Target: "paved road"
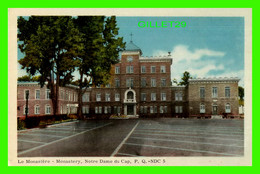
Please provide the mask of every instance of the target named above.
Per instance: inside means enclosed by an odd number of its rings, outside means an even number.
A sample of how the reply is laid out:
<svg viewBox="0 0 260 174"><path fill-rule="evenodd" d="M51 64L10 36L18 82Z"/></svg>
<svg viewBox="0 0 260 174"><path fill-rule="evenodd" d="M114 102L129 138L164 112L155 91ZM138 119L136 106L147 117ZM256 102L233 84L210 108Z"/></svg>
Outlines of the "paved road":
<svg viewBox="0 0 260 174"><path fill-rule="evenodd" d="M158 119L146 119L124 120L90 120L58 125L42 129L36 129L18 133L18 157L74 157L97 156L187 156L242 156L244 151L244 127L243 120L217 120L207 119L203 120L191 119L181 119L162 118Z"/></svg>

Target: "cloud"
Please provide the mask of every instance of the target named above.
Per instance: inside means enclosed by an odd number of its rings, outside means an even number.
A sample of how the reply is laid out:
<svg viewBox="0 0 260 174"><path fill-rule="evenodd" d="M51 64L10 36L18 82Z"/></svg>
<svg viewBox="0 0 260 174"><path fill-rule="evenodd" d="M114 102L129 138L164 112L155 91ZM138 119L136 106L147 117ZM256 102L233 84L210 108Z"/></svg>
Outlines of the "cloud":
<svg viewBox="0 0 260 174"><path fill-rule="evenodd" d="M193 51L189 49L189 46L185 45L178 45L172 48L171 54L173 55L174 60L178 62L181 61L185 60L187 61L198 60L206 56L213 57L222 57L226 54L223 52L217 51L206 49L208 48L200 49L196 49ZM160 55L167 55L167 53L166 51L158 50L156 51L155 51L153 55L155 56Z"/></svg>
<svg viewBox="0 0 260 174"><path fill-rule="evenodd" d="M231 59L224 60L226 53L221 51L211 50L207 48L200 48L192 50L186 45L178 45L173 47L171 54L173 58L173 62L171 70L171 75L172 79L176 78L179 82L181 78L184 71L188 71L194 77L238 77L241 79L238 85L244 85L244 70L238 70L236 71L231 69L230 66L234 66L234 61ZM159 50L155 50L153 56L166 55L169 53L167 51Z"/></svg>
<svg viewBox="0 0 260 174"><path fill-rule="evenodd" d="M25 75L28 75L26 71L27 70L20 68L22 67L18 62L17 67L17 71L18 69L17 76L20 77L21 77Z"/></svg>

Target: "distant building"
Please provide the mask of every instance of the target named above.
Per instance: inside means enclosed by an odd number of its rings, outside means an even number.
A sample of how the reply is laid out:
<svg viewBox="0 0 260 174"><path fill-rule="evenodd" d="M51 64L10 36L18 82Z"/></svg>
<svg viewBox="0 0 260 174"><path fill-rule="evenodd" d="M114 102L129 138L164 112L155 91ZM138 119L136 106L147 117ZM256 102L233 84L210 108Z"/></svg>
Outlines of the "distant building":
<svg viewBox="0 0 260 174"><path fill-rule="evenodd" d="M171 72L172 58L170 54L165 56L153 57L142 57L142 51L132 41L126 45L126 49L122 52L121 59L119 63L112 66L111 71L111 78L109 83L103 86L90 88L83 94L82 99L83 103L82 108L82 113L86 116L97 115L126 115L129 117L172 117L205 116L210 117L213 115L238 115L238 78L225 78L203 79L190 79L188 87L178 86L172 86L171 81ZM29 115L40 115L53 114L53 109L49 95L50 91L45 87L41 88L36 82L18 82L18 116L23 116L25 113L25 94L28 89L30 93L29 104ZM78 102L77 86L69 85L65 87L60 87L58 110L58 114L75 114L77 111L77 100Z"/></svg>
<svg viewBox="0 0 260 174"><path fill-rule="evenodd" d="M18 82L17 89L17 116L22 118L25 114L26 100L26 91L29 91L28 110L28 115L31 116L53 115L53 110L52 103L50 95L50 91L46 86L46 84L42 89L40 86L37 82ZM78 95L77 94L77 87L70 85L69 85L65 87L60 87L59 101L58 108L58 113L61 114L76 114L77 112Z"/></svg>
<svg viewBox="0 0 260 174"><path fill-rule="evenodd" d="M192 116L203 115L207 116L218 115L239 115L238 104L238 86L239 78L203 78L201 79L190 79L188 88L189 108L189 115Z"/></svg>

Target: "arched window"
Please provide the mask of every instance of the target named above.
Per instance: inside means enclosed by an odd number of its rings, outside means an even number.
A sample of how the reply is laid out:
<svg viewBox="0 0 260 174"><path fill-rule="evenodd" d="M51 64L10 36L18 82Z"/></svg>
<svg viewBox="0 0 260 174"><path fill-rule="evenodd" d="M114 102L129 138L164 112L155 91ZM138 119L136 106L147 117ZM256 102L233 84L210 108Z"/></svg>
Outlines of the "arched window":
<svg viewBox="0 0 260 174"><path fill-rule="evenodd" d="M231 113L231 107L229 103L226 103L225 108L225 112L227 113Z"/></svg>
<svg viewBox="0 0 260 174"><path fill-rule="evenodd" d="M127 94L127 99L134 99L134 93L131 91L130 90Z"/></svg>
<svg viewBox="0 0 260 174"><path fill-rule="evenodd" d="M205 113L205 105L206 104L202 103L200 105L200 113Z"/></svg>
<svg viewBox="0 0 260 174"><path fill-rule="evenodd" d="M34 108L34 113L36 114L40 114L40 106L39 105L35 105Z"/></svg>

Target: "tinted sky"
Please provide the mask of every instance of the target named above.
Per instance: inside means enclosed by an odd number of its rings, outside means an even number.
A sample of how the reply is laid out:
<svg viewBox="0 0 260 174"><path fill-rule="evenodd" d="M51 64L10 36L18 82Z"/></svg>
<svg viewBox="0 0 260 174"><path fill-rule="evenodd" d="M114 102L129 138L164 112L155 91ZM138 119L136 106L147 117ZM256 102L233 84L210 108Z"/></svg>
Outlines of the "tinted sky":
<svg viewBox="0 0 260 174"><path fill-rule="evenodd" d="M173 80L175 78L179 81L184 71L189 71L192 77L237 77L241 78L240 85L244 86L244 18L240 17L117 17L117 22L119 29L119 36L124 38L125 43L131 40L130 32L133 34L132 39L135 44L141 48L144 56L167 55L170 50L173 58L172 71L171 76ZM174 28L176 27L160 28L139 28L137 23L141 21L150 21L154 26L156 21L160 25L162 21L186 21L186 28ZM19 67L19 76L26 74ZM18 52L18 59L24 56Z"/></svg>

